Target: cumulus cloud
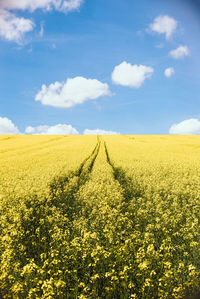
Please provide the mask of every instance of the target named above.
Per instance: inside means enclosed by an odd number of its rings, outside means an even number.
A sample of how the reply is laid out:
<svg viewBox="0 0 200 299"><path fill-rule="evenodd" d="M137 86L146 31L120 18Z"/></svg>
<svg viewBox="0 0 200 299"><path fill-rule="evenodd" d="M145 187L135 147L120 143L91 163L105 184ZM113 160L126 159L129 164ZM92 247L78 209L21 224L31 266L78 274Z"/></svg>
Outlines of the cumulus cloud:
<svg viewBox="0 0 200 299"><path fill-rule="evenodd" d="M26 19L22 17L17 17L17 15L13 13L13 11L22 10L28 10L29 12L33 12L37 9L42 9L48 11L53 9L67 13L71 11L79 9L83 1L84 0L0 0L0 36L10 41L13 41L21 44L24 34L33 30L34 28L34 22L30 19ZM41 29L40 34L42 37L43 33L43 25L41 25Z"/></svg>
<svg viewBox="0 0 200 299"><path fill-rule="evenodd" d="M47 105L55 107L65 108L69 108L82 103L88 100L93 100L98 98L102 96L111 95L108 84L105 84L95 79L87 79L83 77L76 77L72 79L67 79L67 81L62 83L58 82L53 83L48 86L42 85L41 90L37 94L35 98L36 101L40 101L43 105Z"/></svg>
<svg viewBox="0 0 200 299"><path fill-rule="evenodd" d="M7 135L20 134L20 133L18 129L13 123L12 121L5 117L0 117L0 135L5 135L3 134Z"/></svg>
<svg viewBox="0 0 200 299"><path fill-rule="evenodd" d="M143 83L146 79L151 77L154 70L152 67L150 67L142 65L131 65L131 64L124 61L119 65L115 67L112 73L112 79L113 83L120 85L125 86L136 88L137 88L141 87Z"/></svg>
<svg viewBox="0 0 200 299"><path fill-rule="evenodd" d="M200 120L193 118L191 119L185 120L177 124L173 124L170 129L169 132L170 134L187 135L199 135L200 133Z"/></svg>
<svg viewBox="0 0 200 299"><path fill-rule="evenodd" d="M164 74L167 78L171 77L175 72L173 67L168 67L170 68L165 69Z"/></svg>
<svg viewBox="0 0 200 299"><path fill-rule="evenodd" d="M172 58L177 59L181 59L185 57L185 56L189 56L190 52L188 47L186 46L182 46L182 45L178 47L178 48L171 51L170 52L169 54Z"/></svg>
<svg viewBox="0 0 200 299"><path fill-rule="evenodd" d="M98 129L93 130L85 129L83 134L86 135L119 135L120 133L112 131L109 131Z"/></svg>
<svg viewBox="0 0 200 299"><path fill-rule="evenodd" d="M175 31L177 27L178 23L174 18L170 17L167 15L162 15L155 18L153 23L149 25L149 28L150 30L160 34L165 34L167 41L172 36Z"/></svg>
<svg viewBox="0 0 200 299"><path fill-rule="evenodd" d="M27 19L21 17L19 18L15 15L14 14L4 10L0 10L0 36L10 41L14 41L18 43L22 43L21 42L25 33L32 31L34 27L34 23L31 20Z"/></svg>
<svg viewBox="0 0 200 299"><path fill-rule="evenodd" d="M36 135L74 135L79 134L77 130L70 125L64 124L58 124L54 126L40 125L42 126L33 127L29 126L25 129L25 133L27 134Z"/></svg>

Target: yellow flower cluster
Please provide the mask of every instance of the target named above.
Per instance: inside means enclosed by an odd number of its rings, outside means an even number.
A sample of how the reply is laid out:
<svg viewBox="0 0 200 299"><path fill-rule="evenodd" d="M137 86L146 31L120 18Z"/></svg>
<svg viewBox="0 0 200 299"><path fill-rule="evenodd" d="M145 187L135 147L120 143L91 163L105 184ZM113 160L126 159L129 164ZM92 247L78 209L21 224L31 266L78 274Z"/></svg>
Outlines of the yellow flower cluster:
<svg viewBox="0 0 200 299"><path fill-rule="evenodd" d="M90 136L0 136L1 161L0 188L0 297L7 298L124 298L148 298L191 298L200 292L200 148L199 136L104 136L100 137Z"/></svg>
<svg viewBox="0 0 200 299"><path fill-rule="evenodd" d="M136 273L136 298L193 298L194 294L200 292L200 177L200 141L199 136L113 136L111 137L104 137L115 171L118 180L124 188L124 194L128 201L126 213L132 221L132 231L134 235L134 239L130 237L128 257L132 254L133 249L136 253L134 262L134 273Z"/></svg>
<svg viewBox="0 0 200 299"><path fill-rule="evenodd" d="M89 155L95 146L96 142L96 137L90 136L25 136L21 135L17 136L2 136L0 138L0 168L0 199L6 195L15 196L24 196L29 194L38 193L42 194L48 191L47 185L54 177L63 175L79 167L80 163Z"/></svg>

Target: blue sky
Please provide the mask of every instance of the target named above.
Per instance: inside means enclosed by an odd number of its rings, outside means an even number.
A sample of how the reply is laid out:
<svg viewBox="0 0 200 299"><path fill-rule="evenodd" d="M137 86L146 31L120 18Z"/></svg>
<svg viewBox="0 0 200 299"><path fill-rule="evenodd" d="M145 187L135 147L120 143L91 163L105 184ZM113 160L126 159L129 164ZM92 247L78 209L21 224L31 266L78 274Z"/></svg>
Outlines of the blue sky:
<svg viewBox="0 0 200 299"><path fill-rule="evenodd" d="M117 132L124 134L200 134L200 41L199 37L200 27L200 6L197 1L159 0L142 0L138 1L128 0L43 0L39 1L29 0L3 0L0 5L0 86L1 90L0 111L0 133L55 134L88 133L96 133Z"/></svg>

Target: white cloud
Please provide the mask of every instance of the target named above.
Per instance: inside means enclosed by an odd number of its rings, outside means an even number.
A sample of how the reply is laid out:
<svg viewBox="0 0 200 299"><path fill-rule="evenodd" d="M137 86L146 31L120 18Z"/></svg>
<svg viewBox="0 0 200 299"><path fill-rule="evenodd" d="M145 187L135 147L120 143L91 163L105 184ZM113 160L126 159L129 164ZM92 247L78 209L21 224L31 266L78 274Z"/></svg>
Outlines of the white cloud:
<svg viewBox="0 0 200 299"><path fill-rule="evenodd" d="M16 17L14 14L4 10L0 10L0 36L10 41L14 41L18 43L22 43L21 42L25 33L32 31L34 27L34 24L31 20L20 17L21 18Z"/></svg>
<svg viewBox="0 0 200 299"><path fill-rule="evenodd" d="M44 22L41 22L40 25L40 29L39 36L42 37L43 37L44 33Z"/></svg>
<svg viewBox="0 0 200 299"><path fill-rule="evenodd" d="M181 59L185 57L185 56L189 56L190 52L188 47L186 46L182 46L182 45L177 48L177 49L170 51L169 55L173 58L176 59Z"/></svg>
<svg viewBox="0 0 200 299"><path fill-rule="evenodd" d="M58 124L54 126L40 125L42 126L32 127L30 126L25 129L25 133L29 134L38 135L74 135L79 134L77 130L70 125L64 124Z"/></svg>
<svg viewBox="0 0 200 299"><path fill-rule="evenodd" d="M36 10L37 9L43 9L47 11L54 9L65 12L69 12L73 10L77 10L83 2L83 0L1 0L0 3L0 7L1 9L14 10L28 10L32 12Z"/></svg>
<svg viewBox="0 0 200 299"><path fill-rule="evenodd" d="M83 0L67 0L69 1L64 1L60 8L60 10L66 12L70 12L70 11L79 9L81 5L83 2Z"/></svg>
<svg viewBox="0 0 200 299"><path fill-rule="evenodd" d="M55 107L66 108L72 107L78 104L80 104L88 100L96 99L102 96L111 95L108 84L105 84L95 79L87 79L83 77L76 77L72 79L67 79L67 81L62 83L58 82L53 83L47 86L43 84L41 89L38 93L35 98L36 101L40 101L43 105L47 105Z"/></svg>
<svg viewBox="0 0 200 299"><path fill-rule="evenodd" d="M125 86L137 88L141 87L143 83L146 79L151 77L154 70L152 67L150 67L142 65L131 65L131 64L124 61L119 65L115 67L113 72L112 73L112 79L113 83Z"/></svg>
<svg viewBox="0 0 200 299"><path fill-rule="evenodd" d="M53 9L67 13L74 10L78 10L83 2L83 0L0 0L0 36L10 41L13 41L18 43L22 43L22 41L24 34L33 30L34 28L34 24L32 20L21 17L18 17L12 12L18 10L27 10L31 12L35 11L37 9L44 9L46 12ZM40 36L43 36L43 24L41 26Z"/></svg>
<svg viewBox="0 0 200 299"><path fill-rule="evenodd" d="M164 74L167 78L171 77L175 72L173 67L168 67L170 68L165 69Z"/></svg>
<svg viewBox="0 0 200 299"><path fill-rule="evenodd" d="M120 133L112 131L107 131L99 129L92 130L86 129L85 129L83 134L86 135L119 135Z"/></svg>
<svg viewBox="0 0 200 299"><path fill-rule="evenodd" d="M185 120L177 124L172 125L169 131L170 134L191 135L199 135L200 133L200 121L197 119L192 118L192 119Z"/></svg>
<svg viewBox="0 0 200 299"><path fill-rule="evenodd" d="M160 34L165 34L167 40L172 36L175 31L177 27L178 23L174 18L170 17L167 15L162 15L155 18L153 23L149 25L149 29L152 31L156 32Z"/></svg>
<svg viewBox="0 0 200 299"><path fill-rule="evenodd" d="M12 121L5 117L0 117L0 136L2 133L2 135L6 134L7 135L20 134L19 130L18 129L13 123Z"/></svg>

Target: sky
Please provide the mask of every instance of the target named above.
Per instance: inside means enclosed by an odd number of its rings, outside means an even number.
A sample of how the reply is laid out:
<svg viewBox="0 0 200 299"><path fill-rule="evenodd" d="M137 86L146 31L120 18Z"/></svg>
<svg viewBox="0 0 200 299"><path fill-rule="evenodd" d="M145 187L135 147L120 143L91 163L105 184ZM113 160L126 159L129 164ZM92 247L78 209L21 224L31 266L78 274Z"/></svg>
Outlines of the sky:
<svg viewBox="0 0 200 299"><path fill-rule="evenodd" d="M0 0L0 134L195 134L200 135L200 1L196 0L100 0Z"/></svg>

